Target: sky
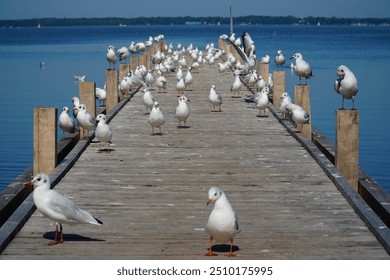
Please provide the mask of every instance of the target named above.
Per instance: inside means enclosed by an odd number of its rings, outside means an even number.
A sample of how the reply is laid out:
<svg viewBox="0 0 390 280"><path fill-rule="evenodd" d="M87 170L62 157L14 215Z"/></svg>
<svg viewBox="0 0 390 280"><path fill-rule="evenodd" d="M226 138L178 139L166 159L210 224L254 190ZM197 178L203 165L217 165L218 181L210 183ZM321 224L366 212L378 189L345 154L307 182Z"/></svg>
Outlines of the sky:
<svg viewBox="0 0 390 280"><path fill-rule="evenodd" d="M170 0L146 0L142 1L136 0L41 0L0 0L0 19L24 19L53 17L63 18L122 17L128 18L145 17L152 17L199 16L216 16L229 17L229 6L232 6L233 16L257 15L266 16L290 16L301 17L313 16L328 17L359 17L390 18L390 0L384 0L266 0Z"/></svg>

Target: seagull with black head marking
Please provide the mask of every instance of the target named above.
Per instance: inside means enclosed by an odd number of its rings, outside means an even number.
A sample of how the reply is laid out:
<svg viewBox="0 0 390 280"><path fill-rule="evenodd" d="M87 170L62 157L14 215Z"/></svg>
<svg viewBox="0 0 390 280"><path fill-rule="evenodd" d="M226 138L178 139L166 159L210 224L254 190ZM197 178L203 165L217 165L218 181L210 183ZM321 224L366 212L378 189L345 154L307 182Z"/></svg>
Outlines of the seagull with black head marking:
<svg viewBox="0 0 390 280"><path fill-rule="evenodd" d="M113 134L110 127L107 123L106 121L106 117L104 114L100 114L96 117L97 127L96 125L95 135L98 140L99 140L99 144L100 148L99 151L102 151L102 147L103 143L107 143L107 149L108 153L110 151L109 146L110 145Z"/></svg>
<svg viewBox="0 0 390 280"><path fill-rule="evenodd" d="M217 107L218 107L218 112L221 112L221 106L223 102L222 103L222 98L216 91L216 87L215 85L211 85L209 96L209 100L211 104L212 104L214 109Z"/></svg>
<svg viewBox="0 0 390 280"><path fill-rule="evenodd" d="M149 115L148 121L152 128L152 135L155 135L154 130L156 128L160 129L159 130L159 134L162 135L162 126L165 122L162 111L160 110L160 106L158 102L156 101L155 101L152 109Z"/></svg>

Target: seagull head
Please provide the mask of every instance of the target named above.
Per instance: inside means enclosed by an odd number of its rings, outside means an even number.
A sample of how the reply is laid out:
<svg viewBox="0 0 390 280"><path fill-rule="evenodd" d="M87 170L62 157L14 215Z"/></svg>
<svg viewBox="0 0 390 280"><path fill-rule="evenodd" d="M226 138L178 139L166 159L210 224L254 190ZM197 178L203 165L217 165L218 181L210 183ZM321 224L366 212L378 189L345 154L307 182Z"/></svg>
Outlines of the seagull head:
<svg viewBox="0 0 390 280"><path fill-rule="evenodd" d="M295 59L295 60L299 59L303 59L303 57L301 53L296 53L289 59Z"/></svg>
<svg viewBox="0 0 390 280"><path fill-rule="evenodd" d="M209 203L213 203L217 200L223 195L223 191L217 187L211 187L208 193L208 198L207 205L211 204Z"/></svg>
<svg viewBox="0 0 390 280"><path fill-rule="evenodd" d="M344 65L340 65L336 70L337 77L338 75L341 79L342 78L344 77L346 72L350 70L349 69L348 67Z"/></svg>
<svg viewBox="0 0 390 280"><path fill-rule="evenodd" d="M62 112L63 111L67 113L69 113L69 111L68 106L67 108L66 106L62 108Z"/></svg>
<svg viewBox="0 0 390 280"><path fill-rule="evenodd" d="M102 121L102 123L105 123L106 121L106 116L104 114L100 114L96 117L96 121L98 122Z"/></svg>
<svg viewBox="0 0 390 280"><path fill-rule="evenodd" d="M49 186L50 188L50 179L48 175L44 173L40 173L33 177L32 181L25 183L24 185L28 187L33 187L34 189L39 187L46 186L46 187Z"/></svg>

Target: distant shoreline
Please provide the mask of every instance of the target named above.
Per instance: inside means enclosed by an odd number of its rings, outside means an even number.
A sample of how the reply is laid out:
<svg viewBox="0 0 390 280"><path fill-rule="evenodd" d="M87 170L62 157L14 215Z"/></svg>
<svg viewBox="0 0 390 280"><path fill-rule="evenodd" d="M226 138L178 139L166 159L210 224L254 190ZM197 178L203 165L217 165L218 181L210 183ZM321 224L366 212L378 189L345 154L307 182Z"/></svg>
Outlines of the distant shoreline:
<svg viewBox="0 0 390 280"><path fill-rule="evenodd" d="M224 25L229 24L230 20L228 17L139 17L135 18L40 18L30 19L0 20L0 27L6 28L15 27L33 27L66 26L107 26L148 25L183 25L188 24L211 25ZM291 16L278 17L274 16L243 16L239 17L233 17L233 23L236 25L379 25L390 26L390 18L357 18L313 17L306 17L302 18Z"/></svg>

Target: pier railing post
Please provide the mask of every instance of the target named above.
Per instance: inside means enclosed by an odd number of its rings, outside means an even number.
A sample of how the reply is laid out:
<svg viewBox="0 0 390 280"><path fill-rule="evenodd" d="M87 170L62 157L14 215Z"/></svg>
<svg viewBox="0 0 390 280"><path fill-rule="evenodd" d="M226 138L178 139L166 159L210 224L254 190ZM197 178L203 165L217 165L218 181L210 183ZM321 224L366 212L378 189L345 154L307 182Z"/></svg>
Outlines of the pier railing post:
<svg viewBox="0 0 390 280"><path fill-rule="evenodd" d="M79 94L80 104L85 104L88 112L94 116L96 116L96 83L94 82L79 82ZM85 132L80 126L80 139L84 138L85 136Z"/></svg>
<svg viewBox="0 0 390 280"><path fill-rule="evenodd" d="M273 105L277 108L279 108L281 101L280 99L283 93L283 92L287 91L285 89L285 71L281 70L278 70L273 72L274 83L273 92Z"/></svg>
<svg viewBox="0 0 390 280"><path fill-rule="evenodd" d="M269 73L269 64L267 63L259 63L258 61L258 68L257 66L258 71L258 75L263 77L264 81L265 81L266 85L268 85Z"/></svg>
<svg viewBox="0 0 390 280"><path fill-rule="evenodd" d="M34 134L33 138L34 140L33 163L33 171L34 175L41 173L50 173L56 167L57 163L57 125L58 121L57 112L57 108L51 108L36 107L34 110Z"/></svg>
<svg viewBox="0 0 390 280"><path fill-rule="evenodd" d="M107 69L106 74L106 113L108 113L111 109L117 105L118 101L118 71L115 69Z"/></svg>
<svg viewBox="0 0 390 280"><path fill-rule="evenodd" d="M130 65L128 64L120 64L119 77L119 83L121 82L124 77L128 76L129 71L130 69ZM120 101L123 100L124 96L124 94L119 94L119 99Z"/></svg>
<svg viewBox="0 0 390 280"><path fill-rule="evenodd" d="M303 133L308 139L312 140L312 128L311 124L312 120L311 112L310 99L310 89L309 85L295 85L294 88L294 96L295 104L296 104L300 106L308 112L310 117L310 123L308 124L299 124L297 125L297 129Z"/></svg>
<svg viewBox="0 0 390 280"><path fill-rule="evenodd" d="M336 111L336 142L335 165L338 170L343 174L354 189L358 192L359 156L358 148L359 144L359 115L358 110L348 110L340 109Z"/></svg>
<svg viewBox="0 0 390 280"><path fill-rule="evenodd" d="M133 55L130 59L130 70L134 71L133 72L135 71L137 66L138 66L139 58L134 56Z"/></svg>

